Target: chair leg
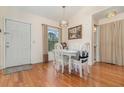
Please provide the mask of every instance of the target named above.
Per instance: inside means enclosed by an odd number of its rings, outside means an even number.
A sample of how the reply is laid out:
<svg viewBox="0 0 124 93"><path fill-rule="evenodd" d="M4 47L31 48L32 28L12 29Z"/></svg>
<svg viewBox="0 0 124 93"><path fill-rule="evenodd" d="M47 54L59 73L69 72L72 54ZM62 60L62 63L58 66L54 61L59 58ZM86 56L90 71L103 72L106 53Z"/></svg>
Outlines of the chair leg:
<svg viewBox="0 0 124 93"><path fill-rule="evenodd" d="M88 65L89 64L85 63L83 65L83 72L85 77L89 76L88 75Z"/></svg>
<svg viewBox="0 0 124 93"><path fill-rule="evenodd" d="M87 72L90 73L90 71L88 63L87 64Z"/></svg>
<svg viewBox="0 0 124 93"><path fill-rule="evenodd" d="M64 73L64 63L62 61L62 73Z"/></svg>
<svg viewBox="0 0 124 93"><path fill-rule="evenodd" d="M77 71L78 73L78 68L77 67L78 65L77 64L73 64L73 67L72 67L76 73Z"/></svg>
<svg viewBox="0 0 124 93"><path fill-rule="evenodd" d="M69 61L69 74L71 74L72 65Z"/></svg>
<svg viewBox="0 0 124 93"><path fill-rule="evenodd" d="M57 71L61 70L60 69L60 64L57 64Z"/></svg>
<svg viewBox="0 0 124 93"><path fill-rule="evenodd" d="M78 72L78 68L79 68L77 64L76 66L76 72Z"/></svg>
<svg viewBox="0 0 124 93"><path fill-rule="evenodd" d="M79 67L80 71L80 76L82 79L82 65L80 63Z"/></svg>
<svg viewBox="0 0 124 93"><path fill-rule="evenodd" d="M64 73L64 65L62 65L62 73Z"/></svg>
<svg viewBox="0 0 124 93"><path fill-rule="evenodd" d="M54 66L56 71L58 72L60 68L60 66L57 62L55 65L56 66Z"/></svg>

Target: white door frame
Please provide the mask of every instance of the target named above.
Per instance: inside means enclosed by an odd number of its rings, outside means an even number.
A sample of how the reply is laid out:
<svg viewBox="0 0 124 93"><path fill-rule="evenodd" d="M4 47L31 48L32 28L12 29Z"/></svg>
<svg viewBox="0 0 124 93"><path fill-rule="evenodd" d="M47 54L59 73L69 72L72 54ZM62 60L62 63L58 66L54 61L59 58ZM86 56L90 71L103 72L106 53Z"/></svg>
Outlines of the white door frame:
<svg viewBox="0 0 124 93"><path fill-rule="evenodd" d="M15 18L15 19L7 17L3 17L3 21L4 19L3 24L3 29L2 36L3 34L2 39L2 43L3 47L2 45L3 52L2 50L3 57L2 55L3 60L1 61L3 61L3 65L2 69L5 69L6 55L5 41L5 37L6 27L6 22L4 21L9 20L10 20L23 23L28 24L30 25L30 62L31 64L31 23L25 22L21 20Z"/></svg>

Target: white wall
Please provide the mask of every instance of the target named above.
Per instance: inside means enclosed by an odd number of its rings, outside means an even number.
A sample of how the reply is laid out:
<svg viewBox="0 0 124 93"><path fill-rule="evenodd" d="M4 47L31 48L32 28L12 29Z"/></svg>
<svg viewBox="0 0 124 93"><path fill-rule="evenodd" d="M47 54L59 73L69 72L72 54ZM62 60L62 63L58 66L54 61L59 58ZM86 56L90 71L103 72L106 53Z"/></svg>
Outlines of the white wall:
<svg viewBox="0 0 124 93"><path fill-rule="evenodd" d="M62 29L62 42L67 42L68 40L68 31L66 27Z"/></svg>
<svg viewBox="0 0 124 93"><path fill-rule="evenodd" d="M46 24L54 26L58 26L58 23L52 20L39 16L31 14L16 10L17 9L13 9L10 7L0 7L0 27L2 30L2 36L4 36L3 33L4 27L4 23L3 25L4 19L5 17L10 18L24 22L31 23L31 35L32 33L31 40L32 38L31 43L31 62L34 63L42 62L43 61L42 54L43 49L42 46L43 41L42 40L42 28L41 24ZM2 66L4 61L3 62L3 57L2 55L2 59L0 63L0 66ZM2 51L3 54L3 48L1 49ZM0 44L3 45L3 44L4 43Z"/></svg>
<svg viewBox="0 0 124 93"><path fill-rule="evenodd" d="M90 54L89 58L90 56L89 60L89 64L92 65L93 63L92 64L93 59L93 55L92 50L93 46L92 45L92 27L93 23L91 22L93 22L92 17L93 14L103 10L109 7L88 7L90 6L86 7L81 10L75 15L70 19L69 23L69 27L77 26L78 25L82 24L83 30L82 35L82 39L68 40L69 45L72 47L79 49L79 46L84 43L87 42L91 43L90 44L90 53L89 56Z"/></svg>
<svg viewBox="0 0 124 93"><path fill-rule="evenodd" d="M116 16L111 18L104 18L99 20L99 25L102 24L104 24L112 22L119 20L120 20L124 19L124 13L121 13Z"/></svg>

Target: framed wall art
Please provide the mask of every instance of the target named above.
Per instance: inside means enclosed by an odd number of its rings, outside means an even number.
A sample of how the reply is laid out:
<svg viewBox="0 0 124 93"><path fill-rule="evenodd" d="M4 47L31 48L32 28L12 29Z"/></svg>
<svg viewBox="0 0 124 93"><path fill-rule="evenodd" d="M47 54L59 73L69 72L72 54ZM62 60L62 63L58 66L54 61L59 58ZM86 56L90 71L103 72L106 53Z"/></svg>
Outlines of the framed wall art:
<svg viewBox="0 0 124 93"><path fill-rule="evenodd" d="M74 39L81 39L82 37L82 25L80 25L78 26L72 27L68 29L68 38L69 40Z"/></svg>

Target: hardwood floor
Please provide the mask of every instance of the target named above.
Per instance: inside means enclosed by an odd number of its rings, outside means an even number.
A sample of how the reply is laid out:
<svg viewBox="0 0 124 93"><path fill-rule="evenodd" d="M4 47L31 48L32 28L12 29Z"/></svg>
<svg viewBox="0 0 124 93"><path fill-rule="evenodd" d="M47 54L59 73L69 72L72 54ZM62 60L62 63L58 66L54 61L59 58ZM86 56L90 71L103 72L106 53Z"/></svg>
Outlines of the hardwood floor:
<svg viewBox="0 0 124 93"><path fill-rule="evenodd" d="M124 86L124 67L122 67L115 65L108 64L102 63L97 63L92 66L90 75L89 75L87 79L81 78L79 77L78 73L68 74L68 71L64 71L66 72L63 74L59 72L56 72L51 62L49 63L37 64L33 65L33 69L31 70L26 71L22 71L20 72L7 75L4 75L1 71L0 74L0 85L1 87L5 87L10 86L10 87L14 86L18 87L21 86L26 87L30 87L34 86L37 87L39 86L44 87L48 86L46 87L72 87L70 86L77 87L90 87L101 86L105 87L116 86Z"/></svg>

